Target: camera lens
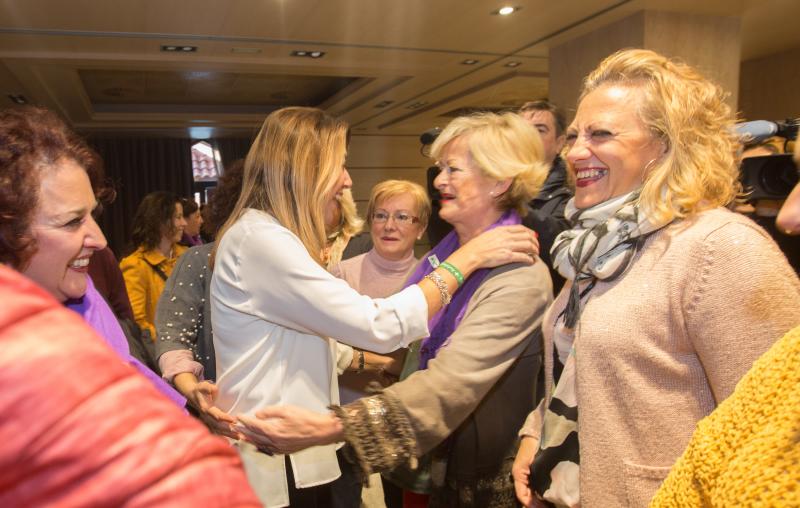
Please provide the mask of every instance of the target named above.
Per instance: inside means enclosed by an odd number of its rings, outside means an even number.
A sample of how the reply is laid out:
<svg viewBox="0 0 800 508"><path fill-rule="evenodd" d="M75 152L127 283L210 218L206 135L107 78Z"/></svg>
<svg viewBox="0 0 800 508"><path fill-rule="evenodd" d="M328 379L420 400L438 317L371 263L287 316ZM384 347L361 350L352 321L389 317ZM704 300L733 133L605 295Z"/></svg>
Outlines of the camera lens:
<svg viewBox="0 0 800 508"><path fill-rule="evenodd" d="M797 170L792 165L781 165L777 167L765 168L760 172L759 177L761 188L769 194L776 196L788 196L797 183L798 179Z"/></svg>

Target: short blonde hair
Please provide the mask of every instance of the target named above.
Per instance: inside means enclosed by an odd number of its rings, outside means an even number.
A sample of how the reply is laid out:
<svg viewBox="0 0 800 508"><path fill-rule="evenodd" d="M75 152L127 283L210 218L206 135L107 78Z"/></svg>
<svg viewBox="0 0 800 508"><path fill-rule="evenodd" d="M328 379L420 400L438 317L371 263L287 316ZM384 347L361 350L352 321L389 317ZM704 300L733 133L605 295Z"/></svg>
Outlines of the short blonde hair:
<svg viewBox="0 0 800 508"><path fill-rule="evenodd" d="M323 254L327 244L325 220L325 209L344 163L346 153L348 130L346 122L332 117L317 108L289 107L274 111L265 120L245 159L242 192L231 215L219 233L220 239L230 226L238 220L246 208L268 211L285 227L298 237L314 260L324 266Z"/></svg>
<svg viewBox="0 0 800 508"><path fill-rule="evenodd" d="M543 147L537 130L514 112L499 113L478 113L453 119L441 133L431 147L431 156L438 160L447 145L456 138L464 137L473 160L487 177L497 180L511 179L511 184L507 191L497 198L497 207L502 210L515 209L523 216L526 212L526 205L539 191L547 176L550 167L543 162Z"/></svg>
<svg viewBox="0 0 800 508"><path fill-rule="evenodd" d="M665 152L646 175L639 200L643 211L651 221L662 224L697 213L703 210L726 205L735 199L741 191L738 168L741 145L734 131L735 115L725 101L726 95L720 87L683 62L676 61L649 50L631 49L616 52L604 60L585 80L580 100L593 91L608 85L620 85L642 91L642 99L638 113L640 119L656 138L665 144Z"/></svg>
<svg viewBox="0 0 800 508"><path fill-rule="evenodd" d="M415 208L414 212L423 228L427 227L431 213L431 204L430 199L425 189L420 184L405 180L386 180L375 185L372 189L368 205L367 214L367 223L371 228L372 222L372 216L379 202L381 202L401 195L410 194L414 201Z"/></svg>

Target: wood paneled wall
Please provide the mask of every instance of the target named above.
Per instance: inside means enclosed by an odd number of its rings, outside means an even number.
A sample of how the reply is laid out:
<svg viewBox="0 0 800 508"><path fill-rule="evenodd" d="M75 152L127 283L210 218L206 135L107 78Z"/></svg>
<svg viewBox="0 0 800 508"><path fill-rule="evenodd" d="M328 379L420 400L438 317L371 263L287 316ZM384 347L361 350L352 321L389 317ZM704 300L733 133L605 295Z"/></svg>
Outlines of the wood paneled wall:
<svg viewBox="0 0 800 508"><path fill-rule="evenodd" d="M741 66L740 98L739 109L744 119L751 120L780 120L800 117L800 46L790 50L764 57L743 62Z"/></svg>

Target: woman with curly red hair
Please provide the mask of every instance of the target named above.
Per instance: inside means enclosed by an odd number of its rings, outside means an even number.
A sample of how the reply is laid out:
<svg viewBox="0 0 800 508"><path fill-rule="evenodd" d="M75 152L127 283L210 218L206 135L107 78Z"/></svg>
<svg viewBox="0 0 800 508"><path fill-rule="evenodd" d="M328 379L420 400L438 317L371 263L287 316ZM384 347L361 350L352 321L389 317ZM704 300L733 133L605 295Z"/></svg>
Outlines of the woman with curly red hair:
<svg viewBox="0 0 800 508"><path fill-rule="evenodd" d="M160 391L182 407L185 400L153 372L130 355L126 337L108 304L96 290L88 273L89 260L94 253L106 247L106 239L91 214L98 202L92 183L98 188L102 177L102 165L99 157L53 113L44 109L31 107L0 112L0 261L29 277L59 301L80 314L109 344L116 352L151 380Z"/></svg>

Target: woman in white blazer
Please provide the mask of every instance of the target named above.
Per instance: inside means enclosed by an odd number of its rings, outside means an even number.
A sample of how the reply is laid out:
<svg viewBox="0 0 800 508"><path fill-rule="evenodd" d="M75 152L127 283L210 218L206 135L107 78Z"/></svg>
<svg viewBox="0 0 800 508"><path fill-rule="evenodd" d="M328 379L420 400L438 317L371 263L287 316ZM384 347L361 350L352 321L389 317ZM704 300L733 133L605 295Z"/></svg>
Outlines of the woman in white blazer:
<svg viewBox="0 0 800 508"><path fill-rule="evenodd" d="M267 117L246 158L242 193L232 214L219 233L211 289L211 303L219 394L216 406L230 414L253 415L258 408L274 405L294 405L319 412L338 402L334 339L356 347L386 353L429 335L427 317L440 309L459 285L458 276L468 277L474 270L514 262L531 263L539 247L533 232L521 226L496 228L472 240L447 258L429 277L385 299L373 299L361 295L325 270L323 260L327 226L336 215L340 195L353 184L344 166L348 136L347 124L316 109L294 107L275 111ZM264 454L244 440L237 442L251 484L266 507L316 506L326 500L326 486L340 475L334 445L314 447L286 456Z"/></svg>

